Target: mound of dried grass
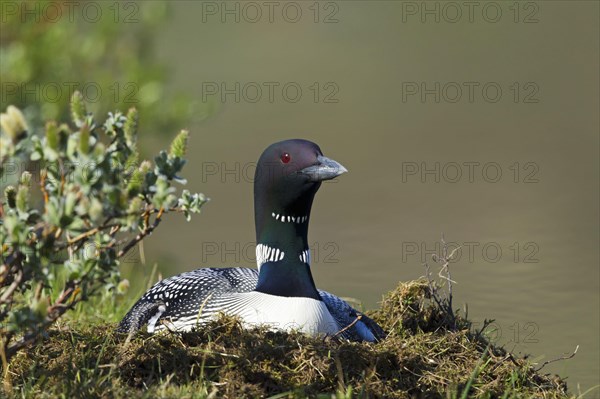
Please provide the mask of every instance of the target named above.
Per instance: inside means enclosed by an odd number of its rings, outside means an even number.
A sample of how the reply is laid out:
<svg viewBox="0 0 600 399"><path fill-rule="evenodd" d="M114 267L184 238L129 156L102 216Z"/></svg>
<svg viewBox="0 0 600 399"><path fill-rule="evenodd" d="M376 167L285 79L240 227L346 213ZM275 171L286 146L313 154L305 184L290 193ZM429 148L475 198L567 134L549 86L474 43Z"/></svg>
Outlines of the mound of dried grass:
<svg viewBox="0 0 600 399"><path fill-rule="evenodd" d="M432 300L431 285L424 280L400 284L383 298L381 308L369 314L390 334L380 343L351 343L328 338L316 338L297 333L274 332L263 329L244 330L237 319L225 316L190 333L179 334L169 333L153 335L140 334L127 343L124 336L114 333L114 325L87 326L65 325L49 332L48 338L27 352L23 352L13 360L9 373L12 386L8 392L11 396L124 397L265 397L284 392L291 397L315 396L325 393L337 393L342 396L399 398L414 397L531 397L560 398L567 397L565 383L559 377L537 374L525 359L519 359L489 343L482 334L471 331L469 322L456 316L451 317Z"/></svg>

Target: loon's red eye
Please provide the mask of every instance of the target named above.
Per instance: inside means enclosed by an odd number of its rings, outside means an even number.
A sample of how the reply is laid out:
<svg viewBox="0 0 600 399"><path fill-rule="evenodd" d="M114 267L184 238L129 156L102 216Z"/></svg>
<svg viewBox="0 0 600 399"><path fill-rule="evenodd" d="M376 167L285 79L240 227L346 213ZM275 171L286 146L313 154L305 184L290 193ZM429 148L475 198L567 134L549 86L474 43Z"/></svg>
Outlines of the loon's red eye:
<svg viewBox="0 0 600 399"><path fill-rule="evenodd" d="M286 152L282 154L280 160L281 158L282 163L286 164L290 162L291 161L291 157L289 153Z"/></svg>

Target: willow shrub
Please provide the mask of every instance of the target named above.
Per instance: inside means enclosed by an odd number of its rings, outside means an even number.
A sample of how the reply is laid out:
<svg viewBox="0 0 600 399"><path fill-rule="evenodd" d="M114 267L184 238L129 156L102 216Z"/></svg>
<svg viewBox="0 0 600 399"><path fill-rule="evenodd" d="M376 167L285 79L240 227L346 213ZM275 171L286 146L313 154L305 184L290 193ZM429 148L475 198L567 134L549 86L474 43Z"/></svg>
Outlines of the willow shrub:
<svg viewBox="0 0 600 399"><path fill-rule="evenodd" d="M68 310L102 292L121 288L126 282L119 279L119 260L157 228L165 213L182 212L189 221L191 213L198 213L207 199L201 194L193 194L186 190L178 191L174 183L186 184L180 173L184 166L188 132L183 130L175 137L168 151L161 151L152 161L140 160L136 146L137 112L133 107L126 113L109 113L104 122L98 122L87 109L80 92L75 92L71 100L71 124L49 121L38 135L29 129L20 109L10 105L1 117L2 135L0 139L0 181L5 185L0 204L0 235L2 254L0 270L0 354L5 372L9 360L21 349L36 341L42 333Z"/></svg>

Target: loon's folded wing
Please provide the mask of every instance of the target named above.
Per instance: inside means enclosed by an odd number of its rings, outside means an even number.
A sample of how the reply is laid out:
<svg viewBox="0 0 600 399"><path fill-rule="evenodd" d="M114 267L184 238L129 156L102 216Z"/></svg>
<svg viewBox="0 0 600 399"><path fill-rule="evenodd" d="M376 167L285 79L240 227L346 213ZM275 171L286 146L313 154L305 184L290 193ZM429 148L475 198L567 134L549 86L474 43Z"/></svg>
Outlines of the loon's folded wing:
<svg viewBox="0 0 600 399"><path fill-rule="evenodd" d="M370 341L368 342L378 341L386 337L386 333L375 321L353 308L345 301L339 297L323 290L319 290L321 297L334 319L338 324L341 332L339 335L344 338L353 341ZM360 314L360 319L356 320L359 316Z"/></svg>
<svg viewBox="0 0 600 399"><path fill-rule="evenodd" d="M147 291L134 305L119 324L118 331L128 333L139 330L146 324L148 332L152 332L161 325L158 321L170 323L177 329L187 326L190 327L214 313L218 313L218 309L212 309L212 302L207 300L213 297L228 293L238 293L252 291L256 286L258 279L258 270L248 268L203 268L174 276L160 281Z"/></svg>

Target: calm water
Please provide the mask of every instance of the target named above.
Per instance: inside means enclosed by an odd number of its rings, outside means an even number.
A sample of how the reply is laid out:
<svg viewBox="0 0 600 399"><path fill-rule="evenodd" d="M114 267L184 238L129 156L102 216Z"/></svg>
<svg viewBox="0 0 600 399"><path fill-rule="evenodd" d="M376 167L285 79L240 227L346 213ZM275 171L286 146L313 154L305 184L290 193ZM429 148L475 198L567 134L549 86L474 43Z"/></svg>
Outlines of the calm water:
<svg viewBox="0 0 600 399"><path fill-rule="evenodd" d="M321 2L317 10L312 2L278 3L269 22L269 7L260 1L249 7L241 3L204 3L173 2L173 17L161 36L160 54L171 67L174 89L187 91L199 101L218 105L212 118L193 124L187 175L191 189L204 192L213 199L203 214L187 224L174 215L146 242L147 263L159 262L164 276L203 266L233 265L252 266L254 261L252 186L253 164L266 145L285 138L302 137L316 141L327 155L344 164L350 172L337 181L323 185L314 205L309 238L313 243L314 277L319 287L361 300L366 308L376 307L379 299L399 281L423 276L423 265L443 232L447 241L464 245L452 267L457 307L467 304L472 320L496 319L498 340L515 353L530 353L535 360L546 361L581 348L574 359L549 365L544 370L567 376L572 392L599 384L599 347L598 76L599 23L597 2L530 2L515 9L513 2L480 3L472 10L430 1L431 15L421 2ZM222 16L223 6L234 12ZM235 22L237 6L240 23ZM440 22L435 22L437 6Z"/></svg>

